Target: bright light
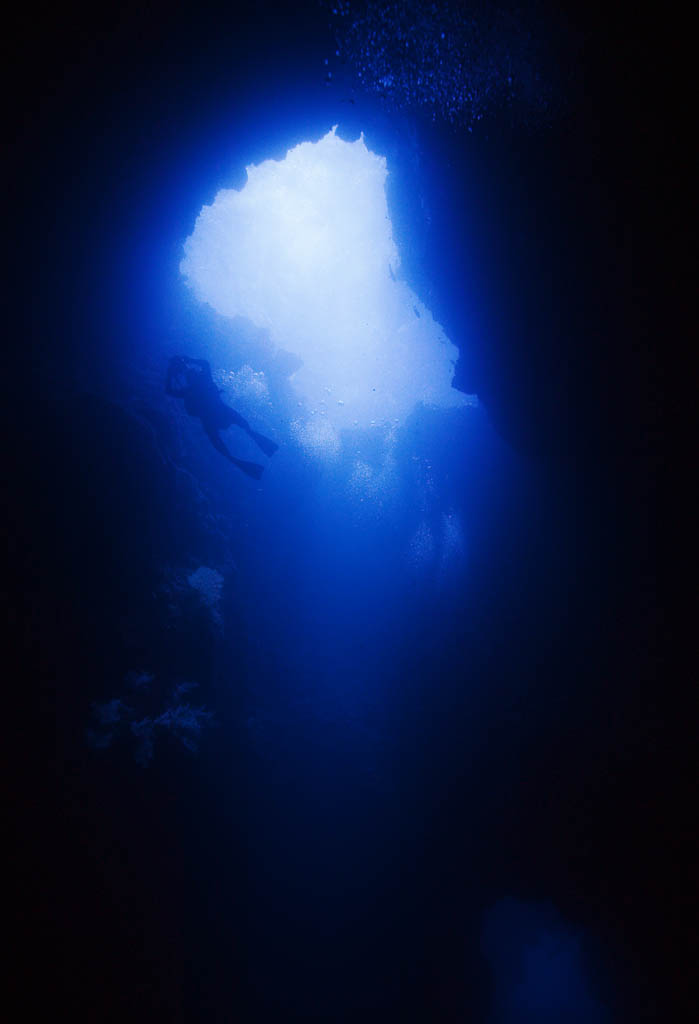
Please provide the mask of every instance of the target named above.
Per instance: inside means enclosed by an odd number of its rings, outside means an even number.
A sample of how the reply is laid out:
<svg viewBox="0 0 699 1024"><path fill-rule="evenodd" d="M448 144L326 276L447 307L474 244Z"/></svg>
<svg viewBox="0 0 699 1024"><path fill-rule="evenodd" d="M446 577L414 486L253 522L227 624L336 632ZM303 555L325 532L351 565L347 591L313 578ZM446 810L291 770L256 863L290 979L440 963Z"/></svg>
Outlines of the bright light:
<svg viewBox="0 0 699 1024"><path fill-rule="evenodd" d="M200 213L180 268L198 298L226 317L245 317L268 331L275 345L298 356L304 363L291 380L303 405L294 431L303 446L327 454L339 449L339 432L344 428L403 423L417 403L442 407L473 404L473 399L451 387L458 351L407 284L396 279L400 259L393 240L384 187L387 174L386 159L369 152L362 136L355 142L342 141L333 130L318 142L298 144L284 159L247 167L247 184L240 190L223 190Z"/></svg>

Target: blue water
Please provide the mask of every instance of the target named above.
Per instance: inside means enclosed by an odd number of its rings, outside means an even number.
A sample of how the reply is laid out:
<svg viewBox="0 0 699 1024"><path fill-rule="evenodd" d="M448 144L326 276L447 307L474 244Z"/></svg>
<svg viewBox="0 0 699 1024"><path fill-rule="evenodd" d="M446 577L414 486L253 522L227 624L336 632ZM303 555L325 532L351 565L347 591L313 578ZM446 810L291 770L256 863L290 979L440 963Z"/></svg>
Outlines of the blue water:
<svg viewBox="0 0 699 1024"><path fill-rule="evenodd" d="M444 943L429 876L449 878L461 859L471 880L441 899L467 903L454 998L486 1009L491 982L475 936L490 899L478 893L480 838L501 767L488 764L495 731L514 716L527 743L548 723L547 701L566 700L550 667L562 654L572 579L586 572L573 548L569 501L557 496L536 458L518 453L495 428L485 406L455 410L416 409L391 446L392 469L386 483L362 491L351 483L356 456L379 475L389 450L380 431L346 436L340 459L325 461L301 450L288 429L296 401L255 339L237 351L216 315L198 307L179 277L180 247L200 203L226 182L206 169L180 193L181 165L196 168L197 147L175 161L175 185L152 178L158 191L117 241L108 262L123 266L107 286L113 373L106 372L105 397L140 426L173 498L143 497L153 532L171 531L141 582L146 622L124 629L92 701L120 699L128 710L91 756L129 758L153 774L174 758L176 776L192 773L210 805L195 846L219 845L214 869L202 867L213 854L192 853L185 802L178 830L204 902L192 905L182 941L192 963L183 976L184 1003L191 1019L227 1019L224 1004L258 1006L259 1019L381 1020L414 1001L428 1013ZM256 428L281 444L259 483L247 479L213 450L198 422L163 392L168 358L181 353L208 359L215 374L249 362L269 373L271 402L242 409ZM411 247L425 230L417 197L396 187L392 199L413 288L427 297L442 269L419 261ZM219 574L222 588L213 614L186 579L202 566ZM441 805L454 792L455 778L464 801L450 826L447 855L440 851ZM470 295L457 328L465 353L487 343L466 318L476 299ZM123 679L133 670L154 673L150 697L130 693ZM400 183L400 156L416 145L394 129L390 169ZM233 427L225 440L237 456L261 458ZM256 130L274 141L259 154L274 153L284 135L274 120ZM184 680L197 687L179 701L168 694ZM413 168L410 186L428 187ZM133 249L133 231L143 232L143 245ZM194 713L189 731L177 726ZM237 145L227 161L243 158Z"/></svg>
<svg viewBox="0 0 699 1024"><path fill-rule="evenodd" d="M537 4L529 34L524 11L471 22L451 6L367 5L351 21L344 3L271 19L251 15L219 32L216 17L174 15L171 35L153 15L140 33L114 27L87 57L43 106L18 251L27 376L35 401L19 401L12 434L28 499L9 536L23 558L17 598L36 706L19 729L42 779L25 802L33 855L25 859L41 924L27 916L29 962L41 962L50 999L77 1020L163 1019L186 1022L347 1021L596 1022L657 1019L650 969L671 970L656 948L666 899L651 883L660 854L662 786L654 775L655 711L644 687L653 665L652 497L635 387L643 377L641 292L615 233L627 192L626 147L596 106L606 83L581 96L576 37ZM318 458L298 445L290 425L298 407L288 370L257 327L230 324L196 301L179 272L183 246L204 203L244 181L244 169L323 135L332 127L387 157L389 209L404 278L460 350L454 385L480 402L462 409L417 408L391 440L379 429L348 432L336 459ZM258 483L229 465L164 386L168 361L181 354L209 361L218 383L247 366L264 373L269 398L239 406L254 428L280 444L269 461L235 426L225 434L232 453L266 466ZM409 37L387 54L385 10Z"/></svg>

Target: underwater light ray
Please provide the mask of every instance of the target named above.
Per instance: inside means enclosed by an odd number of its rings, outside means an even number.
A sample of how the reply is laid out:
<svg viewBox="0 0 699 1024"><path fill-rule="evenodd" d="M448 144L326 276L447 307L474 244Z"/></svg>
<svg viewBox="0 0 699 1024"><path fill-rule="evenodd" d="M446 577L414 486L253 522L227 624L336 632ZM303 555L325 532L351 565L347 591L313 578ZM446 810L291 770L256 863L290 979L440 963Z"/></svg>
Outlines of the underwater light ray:
<svg viewBox="0 0 699 1024"><path fill-rule="evenodd" d="M247 167L247 182L241 190L223 190L199 214L193 233L186 241L181 271L197 297L225 317L244 317L269 332L273 344L296 355L303 364L290 378L304 409L295 430L301 445L327 452L337 450L342 429L403 424L417 404L451 408L475 403L473 398L451 387L458 351L428 310L405 282L395 279L400 259L393 237L384 187L388 171L385 158L368 151L362 136L354 142L343 141L333 129L317 143L304 142L289 151L285 159Z"/></svg>

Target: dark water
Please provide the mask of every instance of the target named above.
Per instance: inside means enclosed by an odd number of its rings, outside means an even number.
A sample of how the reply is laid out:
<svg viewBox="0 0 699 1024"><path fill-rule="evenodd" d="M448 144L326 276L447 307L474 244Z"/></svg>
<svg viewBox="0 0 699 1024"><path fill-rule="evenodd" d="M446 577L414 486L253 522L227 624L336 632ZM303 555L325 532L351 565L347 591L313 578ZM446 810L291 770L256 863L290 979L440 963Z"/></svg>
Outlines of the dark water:
<svg viewBox="0 0 699 1024"><path fill-rule="evenodd" d="M688 717L663 678L656 519L662 394L649 284L659 217L649 197L661 167L643 129L649 107L642 27L571 9L567 23L540 4L505 16L474 8L478 31L446 4L441 15L454 42L432 93L410 68L439 66L441 33L426 5L356 7L288 11L123 9L70 28L59 20L21 33L14 114L17 190L6 382L10 465L8 610L30 706L13 718L13 788L22 841L13 876L22 900L13 933L23 1003L78 1020L599 1022L673 1019L670 1004L682 996L690 772ZM359 500L349 485L353 452L378 471L384 454L371 433L354 436L338 463L318 463L295 447L289 428L294 402L285 371L252 330L231 350L224 326L187 297L176 269L199 208L221 188L242 184L242 170L332 126L388 157L390 211L406 278L461 350L455 384L482 400L478 410L416 411L395 440L393 481ZM281 443L259 485L235 472L163 387L168 359L183 350L226 372L250 362L266 371L273 399L254 425ZM385 51L385 16L409 20L420 13L418 56ZM478 55L472 80L457 57L468 43Z"/></svg>

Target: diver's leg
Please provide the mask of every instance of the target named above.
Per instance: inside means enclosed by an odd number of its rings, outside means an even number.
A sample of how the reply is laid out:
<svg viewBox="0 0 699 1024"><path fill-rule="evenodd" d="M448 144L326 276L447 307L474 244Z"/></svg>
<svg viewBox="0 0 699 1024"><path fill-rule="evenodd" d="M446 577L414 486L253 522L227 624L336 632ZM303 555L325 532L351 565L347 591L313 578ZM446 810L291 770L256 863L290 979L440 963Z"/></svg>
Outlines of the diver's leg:
<svg viewBox="0 0 699 1024"><path fill-rule="evenodd" d="M246 432L249 436L267 456L271 456L278 448L277 444L264 436L251 429L249 424L236 410L227 407L227 425L234 425L238 426Z"/></svg>
<svg viewBox="0 0 699 1024"><path fill-rule="evenodd" d="M259 481L264 471L264 467L258 464L238 459L230 455L230 461L248 476Z"/></svg>
<svg viewBox="0 0 699 1024"><path fill-rule="evenodd" d="M241 427L244 431L249 432L250 428L248 422L235 410L226 406L225 423L226 426L235 425Z"/></svg>
<svg viewBox="0 0 699 1024"><path fill-rule="evenodd" d="M250 429L247 432L251 438L266 455L270 457L275 453L279 446L274 442L268 438Z"/></svg>
<svg viewBox="0 0 699 1024"><path fill-rule="evenodd" d="M214 448L227 458L231 462L249 476L255 479L259 479L262 475L264 467L257 464L238 459L231 455L218 433L215 429L207 428L205 424L205 430Z"/></svg>
<svg viewBox="0 0 699 1024"><path fill-rule="evenodd" d="M204 424L204 428L206 433L214 448L220 453L230 460L232 457L225 445L217 430Z"/></svg>

